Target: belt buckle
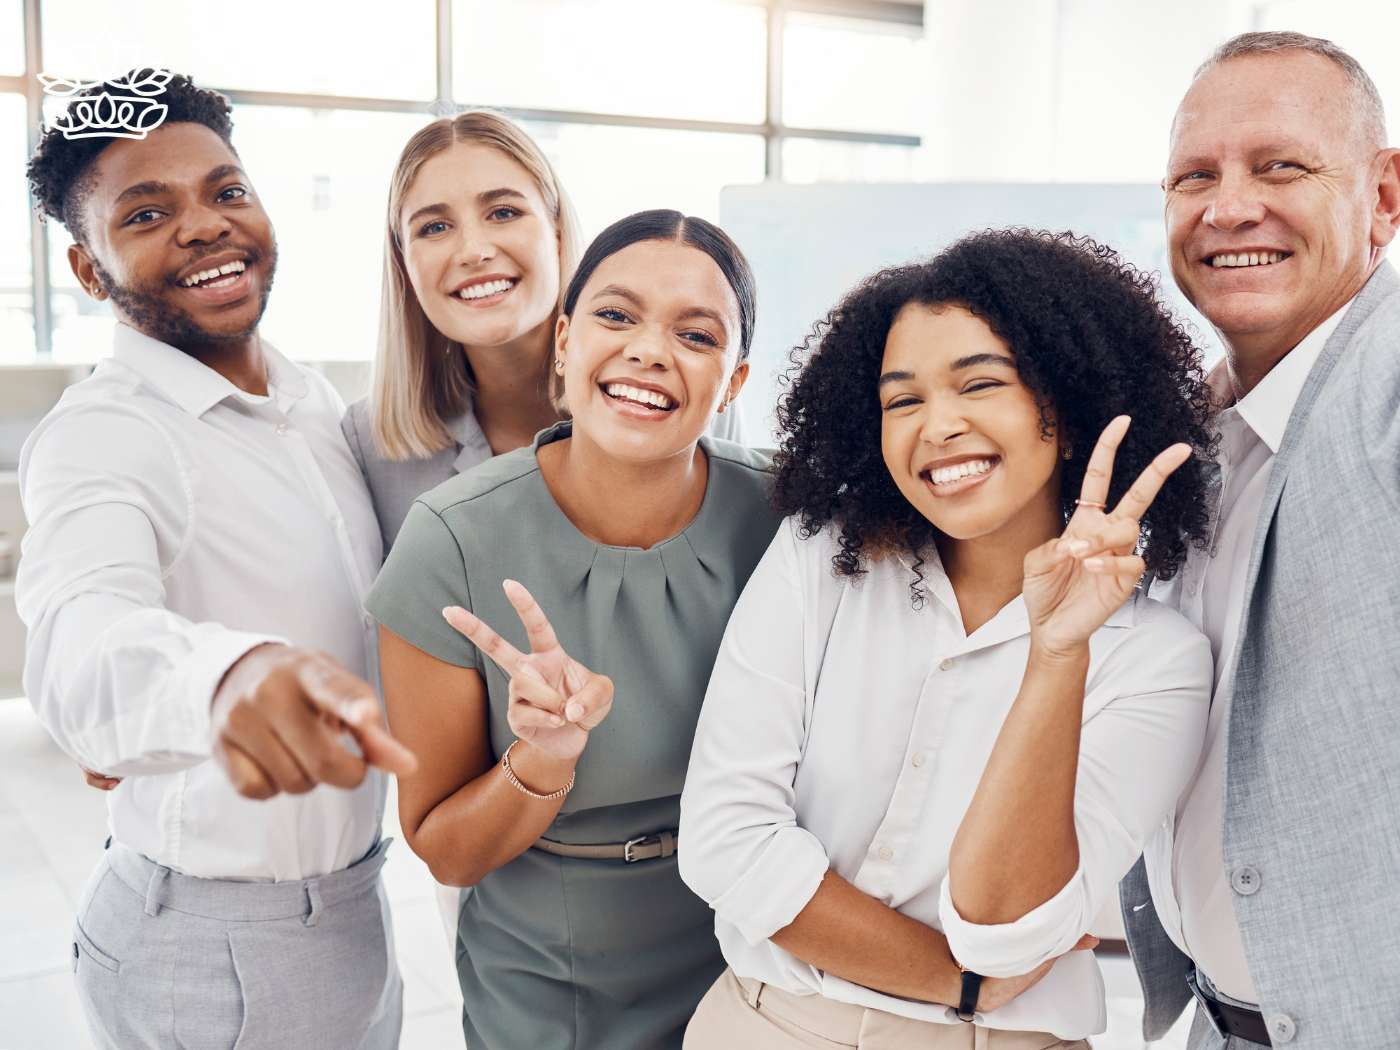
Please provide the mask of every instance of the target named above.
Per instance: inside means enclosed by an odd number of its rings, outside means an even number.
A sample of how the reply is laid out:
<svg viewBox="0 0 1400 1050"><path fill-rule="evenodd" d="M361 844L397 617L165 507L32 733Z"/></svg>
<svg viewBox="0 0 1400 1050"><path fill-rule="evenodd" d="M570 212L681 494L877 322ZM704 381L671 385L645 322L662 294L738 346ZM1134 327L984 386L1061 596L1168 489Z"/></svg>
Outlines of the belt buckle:
<svg viewBox="0 0 1400 1050"><path fill-rule="evenodd" d="M1230 1034L1218 1013L1218 1004L1206 994L1199 984L1197 972L1194 966L1188 971L1186 982L1190 991L1203 1010L1211 1027L1220 1038L1229 1040Z"/></svg>
<svg viewBox="0 0 1400 1050"><path fill-rule="evenodd" d="M659 843L659 835L652 834L630 839L624 843L623 857L624 863L630 864L646 859L634 855L634 847Z"/></svg>

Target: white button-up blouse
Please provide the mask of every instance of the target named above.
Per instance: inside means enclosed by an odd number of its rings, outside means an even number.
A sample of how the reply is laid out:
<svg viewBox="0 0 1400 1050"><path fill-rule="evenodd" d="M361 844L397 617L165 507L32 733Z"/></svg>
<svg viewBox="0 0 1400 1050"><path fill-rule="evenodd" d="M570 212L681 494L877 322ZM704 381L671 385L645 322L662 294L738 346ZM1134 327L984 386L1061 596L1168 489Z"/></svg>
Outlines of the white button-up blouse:
<svg viewBox="0 0 1400 1050"><path fill-rule="evenodd" d="M1076 797L1080 868L1056 895L1013 923L981 927L965 921L953 907L948 885L949 850L1023 677L1030 642L1027 612L1019 596L969 636L965 633L954 592L934 553L922 567L927 602L914 607L908 559L881 558L858 581L833 575L831 558L838 548L830 529L803 540L793 519L784 523L752 577L729 622L702 710L682 800L682 878L715 909L717 937L734 972L798 994L814 994L929 1021L957 1023L948 1007L889 996L817 970L769 941L807 905L828 868L894 909L945 933L955 959L989 977L1017 975L1062 955L1042 981L1011 1003L977 1018L989 1027L1052 1032L1062 1039L1081 1039L1106 1028L1103 980L1091 952L1067 953L1097 915L1182 792L1200 755L1212 679L1210 645L1181 615L1141 595L1123 605L1091 639Z"/></svg>

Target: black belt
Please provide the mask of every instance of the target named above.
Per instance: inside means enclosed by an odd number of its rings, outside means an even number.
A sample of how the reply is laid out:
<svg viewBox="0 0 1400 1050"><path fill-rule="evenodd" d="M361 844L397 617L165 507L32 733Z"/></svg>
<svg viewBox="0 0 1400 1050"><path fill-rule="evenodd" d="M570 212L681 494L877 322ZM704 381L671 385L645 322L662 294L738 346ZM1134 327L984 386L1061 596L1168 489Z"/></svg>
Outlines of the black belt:
<svg viewBox="0 0 1400 1050"><path fill-rule="evenodd" d="M1214 1031L1223 1038L1231 1036L1265 1047L1272 1046L1264 1019L1259 1011L1223 1002L1217 999L1204 990L1199 982L1196 970L1193 966L1187 976L1188 987L1201 1007Z"/></svg>

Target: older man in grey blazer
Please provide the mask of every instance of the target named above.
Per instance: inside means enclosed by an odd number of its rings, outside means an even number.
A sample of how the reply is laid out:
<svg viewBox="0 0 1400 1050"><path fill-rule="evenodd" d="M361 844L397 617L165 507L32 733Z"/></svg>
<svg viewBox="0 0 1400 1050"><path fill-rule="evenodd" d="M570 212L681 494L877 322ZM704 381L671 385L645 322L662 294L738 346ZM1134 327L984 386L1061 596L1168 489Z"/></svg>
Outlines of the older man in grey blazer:
<svg viewBox="0 0 1400 1050"><path fill-rule="evenodd" d="M1271 1045L1329 1049L1400 1047L1400 550L1393 533L1400 510L1400 279L1381 256L1400 225L1400 151L1388 149L1380 98L1365 71L1335 44L1291 33L1250 33L1227 42L1197 72L1172 127L1165 210L1173 274L1179 286L1222 336L1227 358L1210 378L1219 398L1219 483L1210 549L1194 553L1179 578L1153 590L1176 604L1211 640L1218 667L1207 738L1198 775L1121 889L1125 924L1146 995L1145 1036L1159 1038L1195 995L1191 1050Z"/></svg>

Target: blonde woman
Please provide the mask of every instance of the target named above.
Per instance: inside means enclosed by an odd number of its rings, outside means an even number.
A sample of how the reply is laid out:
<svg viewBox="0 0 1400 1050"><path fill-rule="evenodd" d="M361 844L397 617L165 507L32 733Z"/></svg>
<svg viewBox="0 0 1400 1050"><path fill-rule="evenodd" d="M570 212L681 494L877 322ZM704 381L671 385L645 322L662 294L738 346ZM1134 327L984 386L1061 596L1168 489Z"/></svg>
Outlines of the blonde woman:
<svg viewBox="0 0 1400 1050"><path fill-rule="evenodd" d="M491 110L471 110L427 124L406 143L392 178L387 213L380 332L371 395L351 406L341 425L368 483L387 553L414 499L438 484L498 454L529 445L537 434L564 415L551 387L553 338L562 292L574 270L579 250L578 222L566 192L542 150L520 127ZM740 441L735 414L718 415L712 434Z"/></svg>

